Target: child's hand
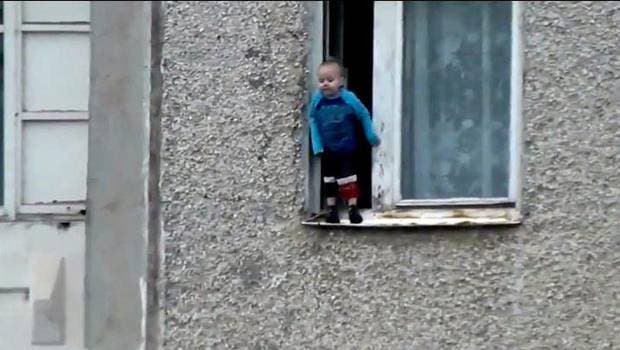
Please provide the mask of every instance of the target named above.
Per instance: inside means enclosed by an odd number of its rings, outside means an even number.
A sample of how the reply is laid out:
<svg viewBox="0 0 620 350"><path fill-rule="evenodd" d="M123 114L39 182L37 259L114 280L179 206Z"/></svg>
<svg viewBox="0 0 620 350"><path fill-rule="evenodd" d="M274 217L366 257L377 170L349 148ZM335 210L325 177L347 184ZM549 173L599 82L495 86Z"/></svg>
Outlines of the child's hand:
<svg viewBox="0 0 620 350"><path fill-rule="evenodd" d="M380 145L381 144L381 140L378 136L372 141L374 141L371 145L374 147L376 147Z"/></svg>

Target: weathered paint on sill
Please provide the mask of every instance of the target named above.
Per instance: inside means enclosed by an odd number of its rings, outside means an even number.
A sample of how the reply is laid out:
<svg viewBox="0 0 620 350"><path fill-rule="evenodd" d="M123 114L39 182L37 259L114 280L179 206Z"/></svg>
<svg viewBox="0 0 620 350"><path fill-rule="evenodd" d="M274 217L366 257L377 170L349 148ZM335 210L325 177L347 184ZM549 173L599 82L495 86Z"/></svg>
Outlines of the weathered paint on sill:
<svg viewBox="0 0 620 350"><path fill-rule="evenodd" d="M403 227L426 226L477 226L500 225L517 225L521 223L522 217L516 209L512 208L502 208L498 209L482 208L476 209L421 209L395 210L384 212L363 211L364 221L360 224L351 224L348 220L342 219L340 224L332 224L324 221L324 216L315 216L301 223L305 225L336 227Z"/></svg>
<svg viewBox="0 0 620 350"><path fill-rule="evenodd" d="M443 208L441 209L399 209L375 213L374 215L380 218L408 219L409 218L471 218L482 219L484 218L493 219L519 220L520 216L519 212L513 208L459 208L449 209Z"/></svg>

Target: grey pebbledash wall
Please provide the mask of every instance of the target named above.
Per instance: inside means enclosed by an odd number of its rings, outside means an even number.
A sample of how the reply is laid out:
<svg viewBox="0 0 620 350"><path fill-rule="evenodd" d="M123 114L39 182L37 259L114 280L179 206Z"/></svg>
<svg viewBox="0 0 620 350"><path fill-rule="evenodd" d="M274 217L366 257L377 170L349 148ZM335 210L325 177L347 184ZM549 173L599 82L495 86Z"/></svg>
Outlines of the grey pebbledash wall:
<svg viewBox="0 0 620 350"><path fill-rule="evenodd" d="M304 176L301 171L302 107L306 97L305 85L308 24L304 22L304 5L300 2L167 2L164 56L163 185L166 256L165 349L612 349L620 346L620 174L618 170L620 142L620 3L610 2L529 2L524 4L525 73L523 106L525 127L524 224L514 228L498 228L326 231L300 226Z"/></svg>

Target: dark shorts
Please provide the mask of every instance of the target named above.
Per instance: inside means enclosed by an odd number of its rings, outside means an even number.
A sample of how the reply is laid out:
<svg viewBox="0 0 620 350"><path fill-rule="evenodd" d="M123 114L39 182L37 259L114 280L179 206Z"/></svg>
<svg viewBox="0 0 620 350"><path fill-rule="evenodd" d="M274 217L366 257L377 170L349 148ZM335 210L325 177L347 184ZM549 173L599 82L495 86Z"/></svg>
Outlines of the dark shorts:
<svg viewBox="0 0 620 350"><path fill-rule="evenodd" d="M322 156L323 177L333 177L336 179L340 179L344 178L349 177L356 174L353 154L340 154L328 152L326 151Z"/></svg>

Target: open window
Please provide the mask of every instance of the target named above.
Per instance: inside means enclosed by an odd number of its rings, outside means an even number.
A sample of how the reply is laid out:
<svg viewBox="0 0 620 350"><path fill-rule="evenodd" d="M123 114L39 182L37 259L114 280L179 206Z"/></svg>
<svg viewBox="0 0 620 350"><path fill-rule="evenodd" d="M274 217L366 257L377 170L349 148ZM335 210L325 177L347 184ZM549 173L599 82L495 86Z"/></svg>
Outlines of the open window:
<svg viewBox="0 0 620 350"><path fill-rule="evenodd" d="M380 147L368 151L368 163L360 162L371 172L362 186L370 186L370 197L366 202L363 226L376 226L516 224L520 222L521 154L521 111L522 67L519 2L377 1L348 7L342 2L327 2L322 6L325 12L323 56L333 55L341 58L349 74L349 87L358 94L371 110L374 125L382 140ZM310 189L321 186L320 179L309 174ZM319 217L304 222L308 224L324 224Z"/></svg>
<svg viewBox="0 0 620 350"><path fill-rule="evenodd" d="M372 112L373 94L372 86L373 30L373 1L348 2L340 0L340 1L324 1L324 22L323 59L329 56L338 58L342 63L345 69L345 84L347 88L354 92L366 107ZM371 147L367 142L361 141L360 147L355 156L356 171L360 193L358 200L358 206L362 209L371 209L372 182L371 175ZM359 140L366 140L360 125L356 131ZM321 195L324 196L324 185L321 181Z"/></svg>

